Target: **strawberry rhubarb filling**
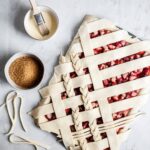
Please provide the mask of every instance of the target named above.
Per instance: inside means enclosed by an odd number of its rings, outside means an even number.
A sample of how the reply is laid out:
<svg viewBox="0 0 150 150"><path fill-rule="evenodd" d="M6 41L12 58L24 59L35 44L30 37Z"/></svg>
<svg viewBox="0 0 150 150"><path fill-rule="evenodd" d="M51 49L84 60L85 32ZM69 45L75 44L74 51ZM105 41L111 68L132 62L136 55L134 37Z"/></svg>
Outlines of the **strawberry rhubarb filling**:
<svg viewBox="0 0 150 150"><path fill-rule="evenodd" d="M103 80L104 89L105 88L127 82L141 78L146 76L150 76L150 66L143 68L129 72L126 73L119 76L112 77L108 79ZM119 59L108 62L101 64L98 65L98 68L100 71L107 68L124 63L143 57L148 56L147 52L143 50L135 54ZM109 44L108 45L97 48L94 49L94 54L96 55L102 53L120 48L129 45L130 43L124 40ZM115 102L124 100L129 99L135 97L139 95L142 89L138 89L138 90L131 91L117 95L112 96L107 98L108 102L111 103L115 103ZM129 109L118 112L116 112L112 114L113 120L117 120L122 118L128 116L132 108L129 108ZM105 29L99 31L90 33L90 37L91 39L100 36L111 33L113 31ZM44 115L48 122L49 121L56 119L56 117L55 113L51 114ZM99 107L99 102L95 100L94 99L92 103L93 109ZM83 129L89 128L89 122L85 120L82 124ZM66 92L65 91L61 93L61 99L64 100L68 98L68 96ZM71 115L72 113L72 109L70 108L66 108L65 111L66 111L66 115ZM74 90L76 96L81 94L80 89L80 87L75 89ZM75 71L70 73L70 78L74 78L78 76ZM91 83L88 87L89 92L90 92L94 91L94 87ZM85 111L84 105L82 105L78 107L80 112ZM98 125L103 123L103 122L102 118L97 118L97 123ZM71 124L70 128L72 132L76 132L75 126ZM91 136L87 138L87 142L93 142L94 140L92 136ZM83 68L84 74L89 74L89 72L88 68ZM100 134L102 138L102 139L107 137L107 133L102 133ZM78 55L80 59L84 58L84 54L83 52ZM118 128L116 132L118 134L124 129L122 128ZM108 148L104 150L109 150L109 148Z"/></svg>

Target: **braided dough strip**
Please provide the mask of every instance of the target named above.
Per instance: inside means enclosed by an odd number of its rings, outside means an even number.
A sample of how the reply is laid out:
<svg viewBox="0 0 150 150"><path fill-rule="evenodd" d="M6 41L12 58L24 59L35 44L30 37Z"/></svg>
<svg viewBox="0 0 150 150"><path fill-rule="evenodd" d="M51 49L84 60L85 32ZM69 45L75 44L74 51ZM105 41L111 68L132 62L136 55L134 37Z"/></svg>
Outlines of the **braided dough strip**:
<svg viewBox="0 0 150 150"><path fill-rule="evenodd" d="M109 140L108 142L107 138L104 139L99 141L88 143L87 144L88 150L93 150L91 149L98 150L103 150L107 147L109 147ZM122 143L128 136L130 134L131 130L127 130L126 132L121 133L116 137L120 140L122 140L120 142ZM73 150L76 148L77 148L78 150L79 146L75 147L70 147L74 149Z"/></svg>
<svg viewBox="0 0 150 150"><path fill-rule="evenodd" d="M119 111L128 109L130 106L131 104L131 108L133 108L137 106L136 104L139 104L138 108L139 106L140 108L140 105L144 102L141 100L146 99L147 99L149 95L144 95L140 96L128 99L124 101L121 101L117 103L112 103L112 109L111 107L112 113L114 113ZM71 116L70 115L68 116L54 120L52 123L51 121L49 122L40 123L39 126L43 129L47 131L52 132L53 128L55 128L56 125L58 125L58 129L62 127L59 126L59 122L66 122L71 125L73 124L73 121ZM82 112L80 112L81 120L81 122L87 121L92 122L92 121L98 119L96 118L102 117L99 114L99 108L96 108L94 109ZM91 117L89 119L89 116L93 116ZM54 123L55 121L55 125ZM116 108L117 107L119 108Z"/></svg>
<svg viewBox="0 0 150 150"><path fill-rule="evenodd" d="M98 69L96 70L92 69L93 73L95 77L96 81L92 78L94 81L96 88L97 89L102 88L104 87L102 81L111 77L115 77L115 76L119 75L139 69L149 66L150 62L150 56L146 56L146 57L141 58L128 62L118 65L108 68L105 69L100 71ZM65 89L63 83L64 82L58 82L60 83L52 84L52 85L47 87L47 90L45 90L45 88L42 90L40 91L44 97L48 95L59 95L57 94L65 91ZM80 85L86 86L85 85L91 84L93 83L91 79L90 74L85 74L87 75L80 76L71 80L72 84L72 88L76 88L81 86ZM92 68L93 66L93 68L95 67L94 65L90 67ZM47 92L45 95L45 91ZM56 89L58 90L55 90ZM43 91L44 90L44 93Z"/></svg>
<svg viewBox="0 0 150 150"><path fill-rule="evenodd" d="M118 50L110 51L106 52L108 53L103 53L96 55L90 56L82 59L79 61L83 64L83 68L86 68L90 66L91 64L91 63L95 65L98 65L109 61L114 60L125 57L131 55L132 55L142 50L144 50L150 52L150 42L148 41L140 41L142 42L138 42L121 48L116 49ZM67 62L69 63L61 64L55 67L55 73L60 75L69 73L74 71L74 67L73 69L72 64L71 62Z"/></svg>
<svg viewBox="0 0 150 150"><path fill-rule="evenodd" d="M143 77L145 78L135 80L128 82L112 87L110 87L94 91L89 93L93 100L103 99L107 99L107 97L112 97L110 96L118 95L122 93L125 93L129 91L133 91L138 89L142 89L148 87L150 78L149 76L147 77ZM54 111L52 104L47 104L49 105L40 106L33 110L31 114L35 119L42 117L47 114L55 112ZM76 97L68 98L64 101L63 101L65 108L69 108L70 106L74 106L76 107L83 104L81 96L74 96ZM146 83L144 84L140 84L141 82ZM107 90L111 92L107 93ZM147 93L149 92L148 90Z"/></svg>
<svg viewBox="0 0 150 150"><path fill-rule="evenodd" d="M98 67L99 63L105 62L108 60L112 60L121 58L140 51L150 51L149 44L143 49L146 42L141 44L138 39L134 39L125 31L118 28L114 29L112 33L90 39L89 34L92 30L93 31L99 27L102 22L98 22L98 18L88 17L87 16L88 20L84 21L75 37L75 39L72 43L68 53L67 53L66 57L62 56L61 57L60 65L56 67L53 79L50 81L49 85L40 91L44 99L49 97L52 101L52 105L50 100L47 104L50 106L49 114L50 113L55 111L57 119L50 122L46 122L41 115L43 113L47 113L48 111L42 112L43 107L42 106L40 112L35 112L35 117L38 121L39 126L46 131L55 132L58 136L62 138L66 148L75 149L91 149L89 145L91 144L95 150L100 149L104 149L110 146L112 150L116 150L120 147L121 141L125 138L123 137L118 138L122 133L117 134L116 129L120 128L125 126L124 133L127 133L128 124L132 121L132 115L134 116L133 119L135 119L137 110L140 105L145 102L140 100L147 97L146 92L140 94L139 96L109 104L107 100L108 96L112 96L116 94L116 93L120 94L124 91L129 91L132 89L139 89L142 85L135 86L137 83L141 83L143 81L148 81L149 84L149 77L144 77L144 78L114 86L106 88L105 89L102 83L103 80L118 75L138 69L146 67L150 65L150 56L145 56L147 57L137 59L130 62L118 65L99 71ZM90 56L95 54L94 53L93 49L102 46L119 41L122 40L131 41L132 44L123 48L119 48L124 52L119 51L119 56L116 50L107 52L108 55L104 54L100 54L96 56ZM73 89L86 86L93 83L95 91L88 94L91 98L87 99L87 93L80 96L74 96ZM117 122L113 121L112 114L117 111L121 111L124 109L128 109L131 107L135 110L130 112L129 116L125 117L126 120L121 120L124 122ZM82 136L79 132L83 131L81 124L82 121L90 121L90 127L87 133ZM102 117L105 125L112 122L112 125L108 125L101 128L93 124L95 119L101 117ZM68 74L75 71L79 76L73 79L67 78L63 83L61 80L62 75ZM75 125L78 134L77 140L74 139L74 137L69 129L70 125ZM87 135L93 135L97 142L87 143L85 139ZM93 100L97 100L99 104L99 108L91 109L90 104ZM99 129L100 134L102 131L107 133L107 138L103 139L99 138L97 134ZM80 112L79 114L78 107L79 104L83 104L87 107L85 112ZM76 57L78 52L83 52L87 57L80 60ZM74 111L72 115L66 116L65 109L71 107ZM64 101L61 100L61 93L64 92L65 90L69 97ZM83 74L82 68L88 67L90 73L84 76ZM96 26L94 30L89 26L90 23ZM94 22L96 22L100 25L95 25ZM102 146L103 141L107 141ZM107 59L103 59L104 55ZM135 45L139 46L137 49ZM101 144L100 148L98 144ZM145 88L147 86L142 86ZM131 116L131 120L129 119ZM91 133L89 134L89 130ZM74 145L78 145L77 147ZM93 99L98 98L100 99Z"/></svg>

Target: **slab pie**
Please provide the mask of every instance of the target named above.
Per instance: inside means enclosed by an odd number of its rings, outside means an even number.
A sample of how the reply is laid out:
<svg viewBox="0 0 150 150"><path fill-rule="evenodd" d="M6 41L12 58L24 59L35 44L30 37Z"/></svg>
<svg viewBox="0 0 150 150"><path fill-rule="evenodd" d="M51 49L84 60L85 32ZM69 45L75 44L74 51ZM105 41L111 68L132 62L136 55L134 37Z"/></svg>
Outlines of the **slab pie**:
<svg viewBox="0 0 150 150"><path fill-rule="evenodd" d="M127 137L130 132L129 126L136 118L143 114L138 110L145 102L149 94L150 74L150 41L142 41L131 34L115 25L110 21L105 19L101 19L91 16L86 16L65 56L60 55L59 63L54 70L54 74L48 85L40 90L42 98L38 105L31 113L38 126L43 130L54 133L60 138L67 149L72 150L119 150L121 144Z"/></svg>

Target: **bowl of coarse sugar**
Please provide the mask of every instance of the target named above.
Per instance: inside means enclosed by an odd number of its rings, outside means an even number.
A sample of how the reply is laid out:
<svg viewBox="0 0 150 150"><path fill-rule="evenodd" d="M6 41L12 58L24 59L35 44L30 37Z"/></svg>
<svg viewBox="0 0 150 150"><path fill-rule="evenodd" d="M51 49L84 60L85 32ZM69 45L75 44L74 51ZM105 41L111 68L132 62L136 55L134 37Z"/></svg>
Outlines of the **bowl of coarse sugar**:
<svg viewBox="0 0 150 150"><path fill-rule="evenodd" d="M8 61L5 66L5 68L4 70L6 78L9 84L15 88L20 89L25 89L23 90L30 89L37 87L41 82L43 78L44 72L44 66L42 62L38 57L33 54L29 53L18 53L14 55L13 55Z"/></svg>

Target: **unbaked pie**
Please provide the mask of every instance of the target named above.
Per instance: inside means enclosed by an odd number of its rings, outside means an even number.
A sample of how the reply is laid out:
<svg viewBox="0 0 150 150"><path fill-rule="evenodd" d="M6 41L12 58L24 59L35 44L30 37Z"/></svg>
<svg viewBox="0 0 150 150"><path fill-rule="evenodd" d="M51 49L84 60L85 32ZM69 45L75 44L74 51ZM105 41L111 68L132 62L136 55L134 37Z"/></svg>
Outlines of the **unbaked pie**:
<svg viewBox="0 0 150 150"><path fill-rule="evenodd" d="M105 19L101 19L91 16L86 16L75 37L66 55L67 56L60 56L59 65L55 67L54 74L48 86L47 86L40 90L42 99L36 108L31 113L39 127L43 130L57 134L57 138L61 138L66 148L72 150L118 150L121 144L126 138L130 132L129 125L136 118L142 114L139 110L147 98L149 91L148 87L150 83L150 41L142 41L126 31L116 26L111 22Z"/></svg>

